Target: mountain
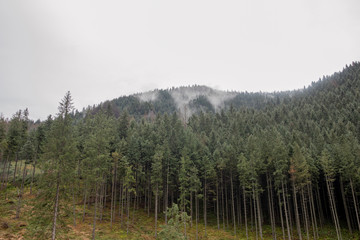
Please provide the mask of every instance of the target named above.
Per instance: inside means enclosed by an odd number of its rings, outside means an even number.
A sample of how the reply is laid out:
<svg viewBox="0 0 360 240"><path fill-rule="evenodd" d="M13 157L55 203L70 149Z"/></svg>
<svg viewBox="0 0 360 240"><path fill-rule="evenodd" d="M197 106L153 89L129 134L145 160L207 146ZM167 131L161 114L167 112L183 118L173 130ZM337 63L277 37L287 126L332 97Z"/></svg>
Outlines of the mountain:
<svg viewBox="0 0 360 240"><path fill-rule="evenodd" d="M170 114L174 112L178 112L182 115L186 114L189 116L195 113L204 112L218 112L222 110L228 109L232 106L238 109L242 107L248 107L258 109L262 109L268 102L273 102L276 96L279 97L289 96L289 92L275 93L254 93L230 91L225 91L209 88L211 87L196 85L191 86L175 87L168 89L155 89L155 90L121 97L101 103L97 106L88 108L92 113L96 113L101 109L112 112L114 115L118 117L120 113L126 109L130 114L137 118L148 115L159 113L161 114L166 113ZM82 112L86 112L85 108Z"/></svg>
<svg viewBox="0 0 360 240"><path fill-rule="evenodd" d="M8 197L0 204L6 215L0 219L4 226L0 233L0 239L14 229L7 226L18 226L29 219L18 235L28 234L36 239L48 238L57 221L67 223L60 228L65 232L85 225L88 229L80 232L91 232L94 239L96 231L100 239L116 238L119 233L127 233L127 239L152 238L157 232L159 207L175 213L169 216L168 225L164 225L159 235L169 233L175 219L180 219L179 205L183 216L195 216L200 227L176 227L176 234L193 239L207 235L212 239L224 238L225 215L229 222L226 232L230 230L241 238L275 239L282 229L282 238L311 239L359 239L360 233L359 207L360 185L360 63L354 62L339 72L323 77L306 88L294 91L267 93L244 93L219 91L203 86L182 87L136 94L105 102L79 113L76 121L70 117L71 101L70 91L62 99L57 117L39 124L37 128L29 130L27 112L18 112L8 123L0 118L0 177L3 182L0 187ZM242 231L255 222L257 227L252 231ZM79 235L77 231L63 237L72 238ZM138 212L152 217L137 217ZM104 229L113 235L104 237ZM184 115L172 114L157 114L177 112ZM71 221L78 226L70 228ZM30 167L32 174L25 174Z"/></svg>
<svg viewBox="0 0 360 240"><path fill-rule="evenodd" d="M86 112L90 112L94 114L101 109L111 113L117 117L125 110L131 115L138 119L144 116L151 116L155 114L172 113L176 112L182 115L190 116L195 113L204 112L210 112L215 113L233 108L238 110L244 108L258 110L286 105L290 108L295 107L302 102L316 105L323 102L327 104L338 104L332 108L335 108L344 101L349 102L351 97L358 96L360 88L358 77L360 66L360 62L354 62L350 65L345 67L341 72L337 72L330 76L324 76L317 81L313 81L307 88L297 90L276 92L269 93L265 92L254 92L256 93L217 90L206 86L195 85L191 86L175 87L168 89L157 89L150 91L121 97L103 102L96 106L90 107L81 111L76 113L77 117L82 117Z"/></svg>

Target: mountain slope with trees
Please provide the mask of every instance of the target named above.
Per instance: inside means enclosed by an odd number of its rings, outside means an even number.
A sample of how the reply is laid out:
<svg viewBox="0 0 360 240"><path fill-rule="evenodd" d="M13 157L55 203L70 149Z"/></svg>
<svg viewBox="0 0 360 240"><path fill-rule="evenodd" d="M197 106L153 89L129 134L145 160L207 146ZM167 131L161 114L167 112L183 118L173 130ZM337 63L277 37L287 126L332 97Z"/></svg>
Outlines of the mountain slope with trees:
<svg viewBox="0 0 360 240"><path fill-rule="evenodd" d="M253 239L358 239L360 228L359 203L360 187L360 62L354 62L340 72L325 77L301 90L268 94L260 93L223 93L201 86L158 91L121 98L70 115L72 97L68 92L60 105L58 115L45 121L35 128L31 127L27 111L19 111L9 120L1 119L0 124L0 174L2 198L6 199L16 191L16 217L21 219L22 202L22 193L30 186L34 201L25 235L32 239L61 238L57 230L63 231L91 218L92 222L91 238L99 236L99 224L108 225L110 229L120 228L130 236L136 222L135 213L141 211L153 219L152 237L160 239L192 239L207 238L213 229L231 232L232 238ZM183 110L179 110L179 102L186 103Z"/></svg>
<svg viewBox="0 0 360 240"><path fill-rule="evenodd" d="M90 107L77 113L77 116L82 116L87 112L95 113L101 110L112 112L117 118L125 109L131 115L138 119L145 116L150 117L156 113L169 114L176 112L180 115L190 117L192 114L202 112L210 112L215 113L224 110L228 110L231 106L237 109L243 107L254 108L258 109L262 108L267 104L273 102L276 95L278 100L291 95L293 92L269 93L254 93L216 90L205 86L193 85L195 86L180 87L163 90L164 89L158 89L151 91L117 98L110 101L106 101L96 106Z"/></svg>

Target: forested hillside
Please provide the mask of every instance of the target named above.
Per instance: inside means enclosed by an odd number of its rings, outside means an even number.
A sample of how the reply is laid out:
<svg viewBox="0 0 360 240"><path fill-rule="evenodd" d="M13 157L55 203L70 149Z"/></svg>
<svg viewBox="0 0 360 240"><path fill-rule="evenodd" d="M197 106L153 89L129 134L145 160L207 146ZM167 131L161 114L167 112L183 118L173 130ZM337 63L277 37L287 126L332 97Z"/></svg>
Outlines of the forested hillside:
<svg viewBox="0 0 360 240"><path fill-rule="evenodd" d="M135 229L136 213L140 211L153 218L149 235L161 239L215 239L208 229L229 232L234 239L358 239L360 228L359 208L360 186L360 62L354 62L340 72L324 77L307 88L295 91L272 93L248 93L224 92L201 86L161 90L115 99L80 112L74 112L71 92L66 93L60 104L58 114L35 126L28 118L28 111L19 111L9 120L1 118L0 125L0 197L5 205L12 199L12 217L24 222L23 212L27 211L26 230L21 233L29 239L61 238L68 229L91 219L92 230L88 236L101 239L99 224L122 230L130 236ZM24 203L23 195L26 190L31 197Z"/></svg>
<svg viewBox="0 0 360 240"><path fill-rule="evenodd" d="M188 117L195 113L204 112L210 112L215 113L224 110L228 110L231 106L237 109L244 107L259 109L263 109L268 104L292 95L295 91L291 92L267 93L255 93L227 91L216 90L205 86L193 85L195 86L182 87L167 89L155 90L148 92L135 94L128 96L124 96L93 106L76 113L76 117L82 117L87 112L95 113L101 110L113 113L115 117L119 117L120 113L126 110L130 115L137 119L146 116L150 116L156 113L162 113L172 114L176 112L180 115Z"/></svg>

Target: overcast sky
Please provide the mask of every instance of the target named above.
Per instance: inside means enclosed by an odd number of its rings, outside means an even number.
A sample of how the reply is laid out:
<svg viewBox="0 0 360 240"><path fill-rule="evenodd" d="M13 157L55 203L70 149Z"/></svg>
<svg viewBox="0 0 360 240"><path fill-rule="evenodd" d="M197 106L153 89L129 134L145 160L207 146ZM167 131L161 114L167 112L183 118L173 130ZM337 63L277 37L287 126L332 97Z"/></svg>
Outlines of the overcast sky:
<svg viewBox="0 0 360 240"><path fill-rule="evenodd" d="M70 90L74 99L75 107L79 109L124 95L160 88L168 88L174 86L200 84L224 90L251 91L275 91L299 89L322 77L341 70L346 64L360 60L360 0L301 0L297 1L281 0L248 0L221 1L203 0L160 1L76 0L22 0L0 0L0 113L9 118L19 109L29 108L31 119L45 119L47 115L56 113L58 104L66 91Z"/></svg>

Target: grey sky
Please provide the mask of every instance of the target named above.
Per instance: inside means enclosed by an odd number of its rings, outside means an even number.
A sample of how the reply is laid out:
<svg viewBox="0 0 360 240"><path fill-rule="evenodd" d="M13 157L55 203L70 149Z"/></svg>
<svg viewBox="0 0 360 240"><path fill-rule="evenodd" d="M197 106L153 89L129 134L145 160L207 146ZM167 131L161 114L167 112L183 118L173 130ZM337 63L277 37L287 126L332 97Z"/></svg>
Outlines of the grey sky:
<svg viewBox="0 0 360 240"><path fill-rule="evenodd" d="M291 90L306 86L320 77L340 70L347 64L360 60L360 0L307 0L295 1L283 0L215 1L207 0L157 1L63 0L59 1L49 0L0 0L0 111L8 118L19 109L29 108L31 119L45 119L47 115L56 113L58 103L68 89L72 92L76 109L121 96L154 89L185 85L200 84L224 90L257 91Z"/></svg>

